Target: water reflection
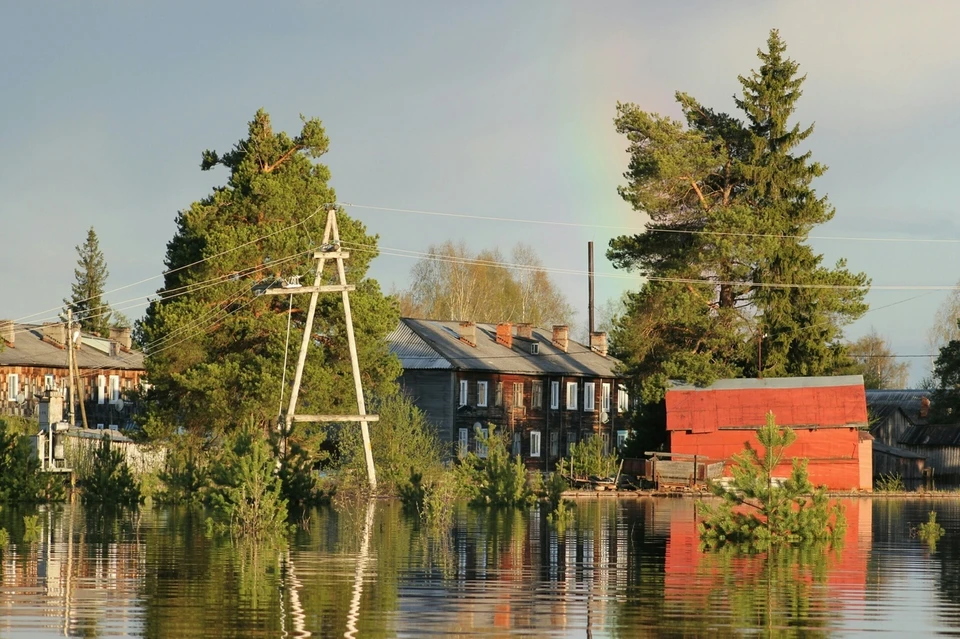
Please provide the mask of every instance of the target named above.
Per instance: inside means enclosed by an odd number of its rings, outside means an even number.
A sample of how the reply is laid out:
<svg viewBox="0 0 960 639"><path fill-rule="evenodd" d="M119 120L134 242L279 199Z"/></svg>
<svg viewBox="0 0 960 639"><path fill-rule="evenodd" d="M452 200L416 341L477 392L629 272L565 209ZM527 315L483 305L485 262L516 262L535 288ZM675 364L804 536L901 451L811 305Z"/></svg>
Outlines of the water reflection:
<svg viewBox="0 0 960 639"><path fill-rule="evenodd" d="M30 512L3 510L0 519L13 541L0 563L0 636L263 636L325 637L464 636L729 636L747 633L775 637L853 635L872 630L926 634L960 630L960 500L852 500L846 503L848 526L843 546L830 553L788 551L744 556L729 552L701 553L691 499L596 499L577 503L575 524L561 536L541 512L455 510L450 529L430 530L389 502L360 503L351 508L316 510L285 545L257 546L207 536L202 512L172 509L144 510L138 514L110 515L67 504ZM934 509L947 532L934 551L909 534ZM38 514L42 533L36 541L25 540L24 514Z"/></svg>

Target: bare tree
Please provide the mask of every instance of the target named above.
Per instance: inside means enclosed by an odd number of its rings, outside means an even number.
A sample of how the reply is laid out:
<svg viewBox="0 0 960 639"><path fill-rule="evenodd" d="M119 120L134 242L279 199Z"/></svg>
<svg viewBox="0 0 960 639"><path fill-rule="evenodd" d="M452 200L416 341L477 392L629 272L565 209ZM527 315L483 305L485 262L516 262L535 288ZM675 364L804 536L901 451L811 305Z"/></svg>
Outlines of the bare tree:
<svg viewBox="0 0 960 639"><path fill-rule="evenodd" d="M848 346L848 353L855 362L858 370L863 376L865 387L869 389L901 389L907 387L909 372L909 365L905 362L898 362L896 358L885 339L872 328L870 332Z"/></svg>

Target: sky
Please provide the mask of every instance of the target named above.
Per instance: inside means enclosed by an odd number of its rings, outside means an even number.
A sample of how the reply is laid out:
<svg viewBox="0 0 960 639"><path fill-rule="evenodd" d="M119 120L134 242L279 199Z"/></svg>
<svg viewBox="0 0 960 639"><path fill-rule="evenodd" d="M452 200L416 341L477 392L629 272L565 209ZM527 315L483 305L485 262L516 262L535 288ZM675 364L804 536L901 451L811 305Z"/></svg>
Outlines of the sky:
<svg viewBox="0 0 960 639"><path fill-rule="evenodd" d="M641 285L638 276L615 271L603 255L611 237L641 227L643 220L617 194L627 162L626 143L612 127L617 101L677 117L674 92L681 89L717 110L732 111L739 76L758 66L756 52L777 27L807 79L796 115L801 124L816 123L807 147L830 170L814 184L836 207L835 219L813 231L811 243L830 264L840 258L872 277L871 311L845 330L850 340L876 329L899 355L928 355L927 332L949 291L921 287L952 287L960 277L960 227L955 210L955 149L960 148L960 47L954 45L960 2L927 0L922 4L886 1L576 2L560 0L513 2L154 2L0 2L0 233L5 240L0 249L0 317L30 321L52 319L69 293L79 245L93 225L110 270L107 300L135 320L160 284L166 244L174 235L176 214L226 181L225 171L198 169L203 149L229 150L246 132L246 124L260 106L270 112L275 128L297 133L301 114L322 119L331 143L326 162L339 200L390 248L422 252L435 242L464 240L474 250L530 244L548 268L585 271L588 241L596 243L597 306ZM405 289L414 259L382 254L370 270L386 291ZM587 322L587 279L576 273L553 276L579 313L580 330ZM535 224L433 216L380 209L400 209L551 222ZM908 357L913 385L929 372L929 357Z"/></svg>

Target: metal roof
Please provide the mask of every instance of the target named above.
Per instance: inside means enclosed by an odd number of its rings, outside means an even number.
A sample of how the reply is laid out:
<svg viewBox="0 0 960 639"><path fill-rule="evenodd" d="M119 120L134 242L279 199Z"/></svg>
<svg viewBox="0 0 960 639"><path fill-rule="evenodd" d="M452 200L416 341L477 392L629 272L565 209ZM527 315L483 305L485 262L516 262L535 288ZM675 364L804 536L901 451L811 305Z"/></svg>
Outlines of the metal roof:
<svg viewBox="0 0 960 639"><path fill-rule="evenodd" d="M902 434L898 441L901 445L924 446L960 446L960 425L952 424L946 425L940 424L912 425Z"/></svg>
<svg viewBox="0 0 960 639"><path fill-rule="evenodd" d="M567 353L552 344L553 329L533 328L533 340L514 337L512 349L496 342L496 324L476 324L476 347L459 340L460 322L403 318L400 327L389 336L391 351L397 354L406 369L442 368L437 359L445 361L448 369L525 374L539 374L592 377L618 377L615 371L620 362L611 356L604 356L573 340L568 340ZM535 341L539 346L538 354L530 353L530 346Z"/></svg>
<svg viewBox="0 0 960 639"><path fill-rule="evenodd" d="M749 390L776 389L807 388L843 386L863 386L863 379L862 375L848 375L846 376L797 377L766 378L762 379L748 378L720 379L709 385L705 386L675 382L671 382L669 389L681 391Z"/></svg>
<svg viewBox="0 0 960 639"><path fill-rule="evenodd" d="M14 346L7 346L0 350L0 366L30 366L67 369L67 350L49 342L43 341L43 330L41 325L15 324ZM138 351L125 352L119 351L114 357L109 354L109 340L85 334L81 338L81 347L75 350L78 368L83 369L105 369L144 370L144 355Z"/></svg>
<svg viewBox="0 0 960 639"><path fill-rule="evenodd" d="M885 420L899 410L912 424L921 425L928 423L928 417L920 417L921 405L924 398L930 399L932 391L916 389L905 389L903 390L866 390L866 400L869 411L875 418Z"/></svg>
<svg viewBox="0 0 960 639"><path fill-rule="evenodd" d="M900 448L887 445L878 440L874 440L872 444L874 451L889 455L907 459L925 459L927 457L918 453Z"/></svg>

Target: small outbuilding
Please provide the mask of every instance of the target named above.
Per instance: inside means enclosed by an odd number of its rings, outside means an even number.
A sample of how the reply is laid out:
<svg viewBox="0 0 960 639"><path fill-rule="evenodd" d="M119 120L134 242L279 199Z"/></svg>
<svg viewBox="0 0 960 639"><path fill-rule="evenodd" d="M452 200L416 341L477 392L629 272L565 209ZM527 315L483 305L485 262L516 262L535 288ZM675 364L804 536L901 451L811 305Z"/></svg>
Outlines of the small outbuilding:
<svg viewBox="0 0 960 639"><path fill-rule="evenodd" d="M767 413L772 412L779 426L792 428L798 436L777 471L777 476L789 477L794 456L807 459L810 479L815 485L824 485L833 490L872 490L873 472L872 438L860 436L868 427L866 403L862 376L836 376L759 379L722 379L708 386L674 384L666 393L667 426L671 452L727 462L748 444L759 447L755 432L765 424Z"/></svg>

